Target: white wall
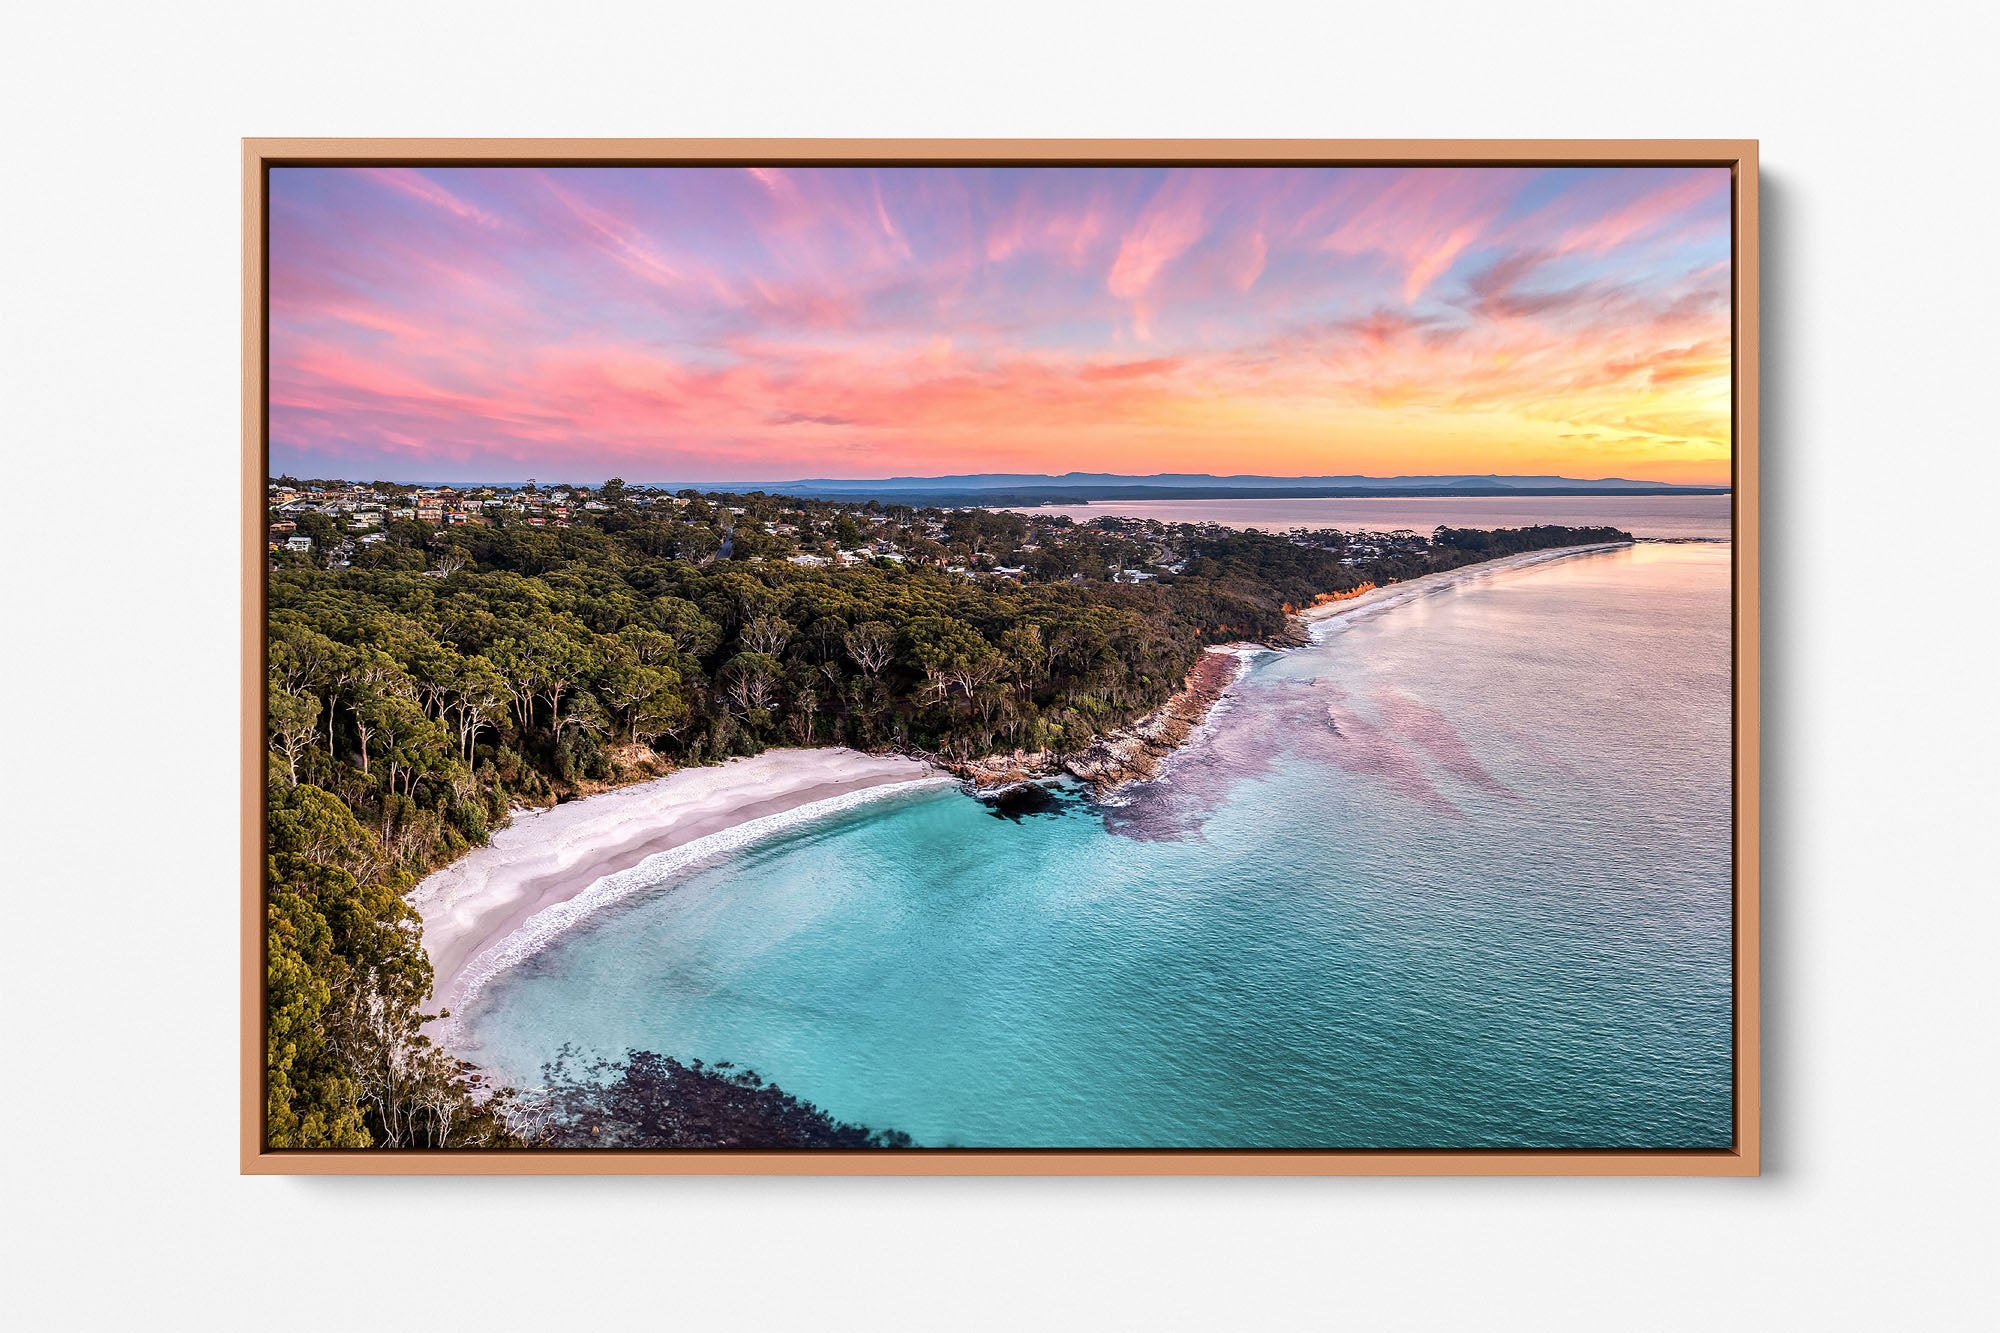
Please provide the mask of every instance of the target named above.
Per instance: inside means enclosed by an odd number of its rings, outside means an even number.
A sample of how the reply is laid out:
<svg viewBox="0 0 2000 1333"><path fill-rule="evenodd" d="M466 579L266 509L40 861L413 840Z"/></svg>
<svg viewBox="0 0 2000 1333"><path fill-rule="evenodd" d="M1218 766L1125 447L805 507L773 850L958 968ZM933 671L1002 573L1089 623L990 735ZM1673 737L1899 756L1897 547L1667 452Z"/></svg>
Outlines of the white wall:
<svg viewBox="0 0 2000 1333"><path fill-rule="evenodd" d="M1971 1325L1993 1256L1994 624L1992 575L1994 188L1989 149L1994 21L1987 5L1502 4L880 5L451 4L40 5L9 11L4 62L4 556L5 914L5 1271L20 1328L146 1326L179 1312L212 1327L515 1327L564 1319L853 1327L1257 1327L1282 1319L1358 1327L1946 1327ZM239 135L594 135L1748 136L1764 141L1766 221L1768 1175L1752 1181L1344 1181L242 1180L235 1175L235 517Z"/></svg>

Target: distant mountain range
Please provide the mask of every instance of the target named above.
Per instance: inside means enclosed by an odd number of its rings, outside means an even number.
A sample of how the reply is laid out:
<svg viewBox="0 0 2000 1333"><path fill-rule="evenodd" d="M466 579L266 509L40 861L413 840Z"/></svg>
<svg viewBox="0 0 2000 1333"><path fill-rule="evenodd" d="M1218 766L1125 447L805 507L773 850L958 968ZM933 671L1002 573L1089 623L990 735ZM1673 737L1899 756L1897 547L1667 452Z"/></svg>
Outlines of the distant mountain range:
<svg viewBox="0 0 2000 1333"><path fill-rule="evenodd" d="M784 482L700 483L696 489L740 493L752 492L829 499L873 498L920 505L1020 505L1119 500L1173 500L1241 498L1342 498L1375 497L1726 494L1727 486L1689 486L1618 478L1576 479L1557 476L1458 475L1375 477L1357 475L1301 477L1251 475L1157 474L1146 476L1074 472L1056 476L1032 474L980 474L872 479L804 479Z"/></svg>

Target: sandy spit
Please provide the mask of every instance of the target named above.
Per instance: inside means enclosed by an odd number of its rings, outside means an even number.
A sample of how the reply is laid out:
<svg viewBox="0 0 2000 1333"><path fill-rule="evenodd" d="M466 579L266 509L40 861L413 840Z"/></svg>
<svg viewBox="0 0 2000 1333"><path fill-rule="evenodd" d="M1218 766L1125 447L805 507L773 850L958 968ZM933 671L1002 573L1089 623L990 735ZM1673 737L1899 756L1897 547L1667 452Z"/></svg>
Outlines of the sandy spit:
<svg viewBox="0 0 2000 1333"><path fill-rule="evenodd" d="M1468 565L1374 588L1358 596L1309 608L1299 613L1298 620L1310 625L1348 616L1360 611L1403 602L1437 588L1469 580L1473 578L1546 563L1571 556L1621 549L1630 543L1618 542L1537 550Z"/></svg>

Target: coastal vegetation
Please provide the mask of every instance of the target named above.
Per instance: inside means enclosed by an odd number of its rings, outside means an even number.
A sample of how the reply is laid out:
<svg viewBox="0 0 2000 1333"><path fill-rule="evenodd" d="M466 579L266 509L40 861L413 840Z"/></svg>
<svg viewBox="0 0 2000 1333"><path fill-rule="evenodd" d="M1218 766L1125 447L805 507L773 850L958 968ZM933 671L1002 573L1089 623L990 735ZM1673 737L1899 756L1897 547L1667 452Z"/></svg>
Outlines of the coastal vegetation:
<svg viewBox="0 0 2000 1333"><path fill-rule="evenodd" d="M543 1087L513 1103L512 1120L523 1142L534 1146L560 1148L823 1148L862 1149L911 1147L910 1137L897 1131L877 1131L837 1120L746 1070L681 1061L646 1051L628 1051L621 1060L585 1059L568 1046L543 1070Z"/></svg>
<svg viewBox="0 0 2000 1333"><path fill-rule="evenodd" d="M418 920L402 896L422 875L482 843L518 806L545 806L625 781L785 745L893 749L965 761L1002 751L1076 752L1167 703L1210 643L1282 639L1295 613L1319 599L1527 550L1629 539L1612 529L1270 534L1109 518L1088 524L1009 513L626 488L487 493L475 521L452 522L411 487L280 480L272 490L316 499L275 506L268 602L267 1137L272 1147L445 1147L562 1144L895 1146L896 1135L841 1125L745 1072L636 1051L619 1063L561 1061L532 1095L494 1088L423 1034L432 979ZM363 520L353 495L375 496L373 520Z"/></svg>

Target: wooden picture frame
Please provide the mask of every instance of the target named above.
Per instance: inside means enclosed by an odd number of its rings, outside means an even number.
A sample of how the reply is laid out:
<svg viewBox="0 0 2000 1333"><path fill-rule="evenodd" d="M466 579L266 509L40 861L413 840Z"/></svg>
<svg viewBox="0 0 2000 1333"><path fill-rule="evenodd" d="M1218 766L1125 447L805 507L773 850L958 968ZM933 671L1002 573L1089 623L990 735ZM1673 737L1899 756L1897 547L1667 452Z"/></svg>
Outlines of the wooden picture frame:
<svg viewBox="0 0 2000 1333"><path fill-rule="evenodd" d="M1759 895L1758 172L1756 141L1718 140L648 140L250 139L243 143L242 594L241 1170L247 1174L340 1174L1465 1175L1749 1176L1760 1163ZM662 165L899 164L1699 165L1728 167L1733 178L1733 335L1734 1143L1717 1151L1225 1151L930 1149L911 1151L274 1151L264 1143L265 904L264 900L267 400L267 181L272 167L308 165L532 164Z"/></svg>

